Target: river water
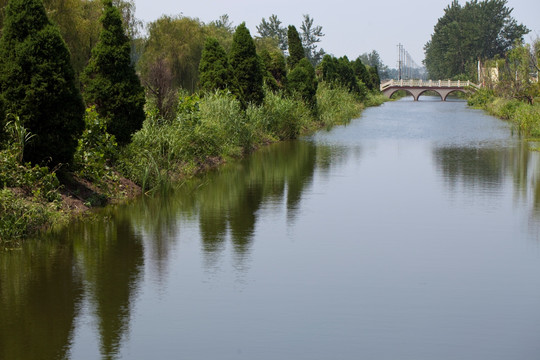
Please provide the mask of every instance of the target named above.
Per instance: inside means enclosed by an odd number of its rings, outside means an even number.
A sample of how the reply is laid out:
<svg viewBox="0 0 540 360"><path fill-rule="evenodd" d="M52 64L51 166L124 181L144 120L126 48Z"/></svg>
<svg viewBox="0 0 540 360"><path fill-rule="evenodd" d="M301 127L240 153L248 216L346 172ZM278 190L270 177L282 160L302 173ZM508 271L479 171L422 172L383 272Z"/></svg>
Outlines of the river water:
<svg viewBox="0 0 540 360"><path fill-rule="evenodd" d="M182 184L177 191L104 210L97 221L74 224L56 235L25 243L22 249L0 252L0 359L267 359L480 360L532 360L540 357L540 159L532 144L518 138L507 123L468 108L462 100L442 102L436 98L422 97L418 103L407 98L367 110L349 124L296 141L272 145L237 163L230 164L199 179Z"/></svg>

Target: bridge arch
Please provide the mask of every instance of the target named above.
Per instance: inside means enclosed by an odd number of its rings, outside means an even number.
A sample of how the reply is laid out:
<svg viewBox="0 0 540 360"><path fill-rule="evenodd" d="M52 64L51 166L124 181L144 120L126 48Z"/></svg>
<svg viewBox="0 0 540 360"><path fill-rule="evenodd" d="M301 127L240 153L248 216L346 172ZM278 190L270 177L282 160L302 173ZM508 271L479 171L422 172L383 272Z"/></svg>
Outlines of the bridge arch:
<svg viewBox="0 0 540 360"><path fill-rule="evenodd" d="M389 98L390 98L396 93L401 90L402 91L406 92L409 95L416 99L414 94L411 90L404 88L394 88L387 92L382 92Z"/></svg>
<svg viewBox="0 0 540 360"><path fill-rule="evenodd" d="M417 101L420 95L421 95L427 91L433 91L440 95L441 101L446 101L449 94L458 91L464 93L471 91L475 91L478 85L473 84L469 81L463 82L446 80L444 81L440 80L436 81L430 80L398 80L400 81L391 80L383 84L382 83L380 88L384 95L390 98L396 91L403 90L412 95L414 100Z"/></svg>

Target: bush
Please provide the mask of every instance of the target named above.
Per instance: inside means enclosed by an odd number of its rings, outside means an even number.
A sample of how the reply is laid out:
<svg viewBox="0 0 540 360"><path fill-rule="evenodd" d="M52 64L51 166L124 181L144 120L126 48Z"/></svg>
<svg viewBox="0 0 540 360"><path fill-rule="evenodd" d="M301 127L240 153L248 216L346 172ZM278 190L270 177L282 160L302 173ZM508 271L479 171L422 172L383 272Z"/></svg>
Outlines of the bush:
<svg viewBox="0 0 540 360"><path fill-rule="evenodd" d="M100 182L111 170L107 162L114 159L117 155L117 146L114 135L110 135L107 131L106 120L99 116L94 106L86 109L85 121L86 127L78 143L78 146L74 155L74 168L77 175L92 181Z"/></svg>
<svg viewBox="0 0 540 360"><path fill-rule="evenodd" d="M59 216L45 204L39 203L33 203L15 194L9 188L0 189L0 243L5 245L30 235L47 226L54 222Z"/></svg>

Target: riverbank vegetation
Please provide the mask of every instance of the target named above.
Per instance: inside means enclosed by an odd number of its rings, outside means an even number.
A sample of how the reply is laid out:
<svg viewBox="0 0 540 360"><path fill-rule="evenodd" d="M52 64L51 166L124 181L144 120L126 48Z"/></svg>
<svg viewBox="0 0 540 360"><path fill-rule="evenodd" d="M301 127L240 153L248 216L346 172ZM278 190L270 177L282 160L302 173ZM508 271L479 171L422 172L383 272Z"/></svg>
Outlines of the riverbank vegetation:
<svg viewBox="0 0 540 360"><path fill-rule="evenodd" d="M241 157L270 142L293 139L317 129L343 123L358 115L363 107L382 103L377 69L363 64L360 58L352 61L327 55L317 45L323 35L321 26L315 26L311 17L305 15L299 33L292 24L286 30L274 14L257 27L260 36L253 38L244 23L234 27L226 15L208 24L192 18L165 16L149 24L147 36L140 37L141 23L134 18L134 2L122 0L100 0L63 2L34 0L0 0L0 196L0 244L16 241L55 224L64 224L75 213L136 193L138 185L147 192L235 158Z"/></svg>
<svg viewBox="0 0 540 360"><path fill-rule="evenodd" d="M511 15L513 9L509 8L506 0L471 1L461 5L455 0L444 10L444 14L438 21L434 28L434 32L429 42L425 46L426 57L424 62L429 73L432 78L463 80L477 79L481 88L474 91L468 100L469 105L486 110L491 114L513 122L522 134L526 136L540 137L540 110L538 102L540 95L540 86L538 80L538 73L540 69L540 39L532 40L530 44L524 43L524 36L530 32L527 27L517 22Z"/></svg>

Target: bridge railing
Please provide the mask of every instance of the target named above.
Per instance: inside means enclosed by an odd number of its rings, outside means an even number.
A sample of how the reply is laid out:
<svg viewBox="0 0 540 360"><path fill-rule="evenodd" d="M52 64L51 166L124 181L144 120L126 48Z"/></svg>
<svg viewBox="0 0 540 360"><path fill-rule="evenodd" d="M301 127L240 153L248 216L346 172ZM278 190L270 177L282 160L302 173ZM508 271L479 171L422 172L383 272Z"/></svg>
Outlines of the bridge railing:
<svg viewBox="0 0 540 360"><path fill-rule="evenodd" d="M394 80L392 79L380 85L381 92L390 87L420 87L427 88L434 87L432 88L449 87L454 87L462 88L471 86L476 87L479 86L469 81L464 81L456 80L458 81L444 80L416 80L412 79L404 80Z"/></svg>

